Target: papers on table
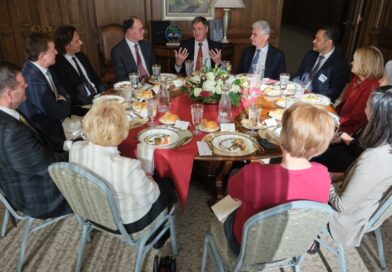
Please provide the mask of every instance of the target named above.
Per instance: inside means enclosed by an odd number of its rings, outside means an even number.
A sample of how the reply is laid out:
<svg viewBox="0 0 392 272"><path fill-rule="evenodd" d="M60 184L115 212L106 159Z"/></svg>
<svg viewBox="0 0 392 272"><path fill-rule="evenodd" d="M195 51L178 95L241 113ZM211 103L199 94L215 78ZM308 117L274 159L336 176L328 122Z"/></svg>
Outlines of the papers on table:
<svg viewBox="0 0 392 272"><path fill-rule="evenodd" d="M225 223L224 222L231 213L241 206L241 201L234 199L229 195L228 195L213 205L211 208L215 215L221 223Z"/></svg>

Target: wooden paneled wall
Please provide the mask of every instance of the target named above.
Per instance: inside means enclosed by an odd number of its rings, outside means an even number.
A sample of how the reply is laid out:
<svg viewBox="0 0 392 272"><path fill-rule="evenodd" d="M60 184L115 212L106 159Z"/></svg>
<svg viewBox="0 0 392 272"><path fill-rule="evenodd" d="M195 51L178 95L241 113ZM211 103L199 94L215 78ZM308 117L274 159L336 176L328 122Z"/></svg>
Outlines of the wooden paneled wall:
<svg viewBox="0 0 392 272"><path fill-rule="evenodd" d="M272 29L271 42L273 45L278 46L279 42L280 24L283 5L283 0L244 0L245 5L245 9L231 9L231 22L228 34L229 40L235 44L235 54L233 58L233 64L235 68L238 65L242 50L246 46L250 44L250 36L252 23L258 20L263 19L269 21ZM146 30L146 38L149 39L149 27L151 20L162 20L162 0L136 0L132 1L126 0L114 0L110 1L104 0L92 0L94 3L95 18L97 27L111 23L122 23L123 20L131 15L140 17L145 22ZM190 21L175 21L174 23L181 27L184 38L188 38L192 36ZM215 18L222 18L223 14L222 9L215 9Z"/></svg>

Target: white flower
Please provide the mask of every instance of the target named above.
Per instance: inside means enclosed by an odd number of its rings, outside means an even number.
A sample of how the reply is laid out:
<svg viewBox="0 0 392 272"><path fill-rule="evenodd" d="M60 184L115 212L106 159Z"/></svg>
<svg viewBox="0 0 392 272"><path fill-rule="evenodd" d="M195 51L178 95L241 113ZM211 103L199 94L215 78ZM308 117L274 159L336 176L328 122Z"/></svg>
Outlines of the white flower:
<svg viewBox="0 0 392 272"><path fill-rule="evenodd" d="M200 84L201 80L200 76L199 75L195 75L191 77L190 80L191 82L196 84Z"/></svg>
<svg viewBox="0 0 392 272"><path fill-rule="evenodd" d="M213 92L211 93L215 93L216 82L211 80L206 80L203 84L202 88L204 89L202 90Z"/></svg>
<svg viewBox="0 0 392 272"><path fill-rule="evenodd" d="M232 85L230 91L231 92L236 93L240 93L240 89L241 90L239 85Z"/></svg>
<svg viewBox="0 0 392 272"><path fill-rule="evenodd" d="M226 78L226 83L230 85L234 84L232 83L237 79L232 75L231 74L227 80Z"/></svg>
<svg viewBox="0 0 392 272"><path fill-rule="evenodd" d="M212 81L216 80L215 79L215 74L213 72L210 72L206 73L206 79Z"/></svg>
<svg viewBox="0 0 392 272"><path fill-rule="evenodd" d="M200 95L201 91L202 93L202 88L200 88L196 87L196 89L195 87L193 92L195 97L201 96Z"/></svg>
<svg viewBox="0 0 392 272"><path fill-rule="evenodd" d="M222 93L221 84L217 84L215 91L217 94L221 95Z"/></svg>

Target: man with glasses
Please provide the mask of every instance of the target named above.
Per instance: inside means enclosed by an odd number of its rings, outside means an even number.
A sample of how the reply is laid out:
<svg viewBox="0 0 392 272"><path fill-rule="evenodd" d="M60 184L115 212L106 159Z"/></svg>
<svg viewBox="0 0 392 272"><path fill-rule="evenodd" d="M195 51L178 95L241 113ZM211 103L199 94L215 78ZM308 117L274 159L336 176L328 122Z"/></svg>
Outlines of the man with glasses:
<svg viewBox="0 0 392 272"><path fill-rule="evenodd" d="M142 21L137 17L130 17L130 19L123 21L123 28L125 36L124 39L111 49L111 54L112 62L117 81L129 80L129 73L138 73L141 78L146 78L152 74L152 66L155 62L155 58L153 54L151 45L146 41L144 41L144 29Z"/></svg>

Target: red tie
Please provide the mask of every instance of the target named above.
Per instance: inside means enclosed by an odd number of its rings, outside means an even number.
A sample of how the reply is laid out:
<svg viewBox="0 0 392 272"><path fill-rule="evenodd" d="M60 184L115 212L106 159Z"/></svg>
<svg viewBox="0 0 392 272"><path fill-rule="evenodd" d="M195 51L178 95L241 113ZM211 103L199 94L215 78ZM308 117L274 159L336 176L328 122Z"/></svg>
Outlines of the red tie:
<svg viewBox="0 0 392 272"><path fill-rule="evenodd" d="M144 78L148 77L148 74L146 70L143 65L140 54L139 55L138 44L135 44L135 51L137 59L137 66L139 74L141 78Z"/></svg>
<svg viewBox="0 0 392 272"><path fill-rule="evenodd" d="M196 71L200 70L200 69L202 65L203 54L202 51L202 43L198 43L199 47L197 57L195 69Z"/></svg>

